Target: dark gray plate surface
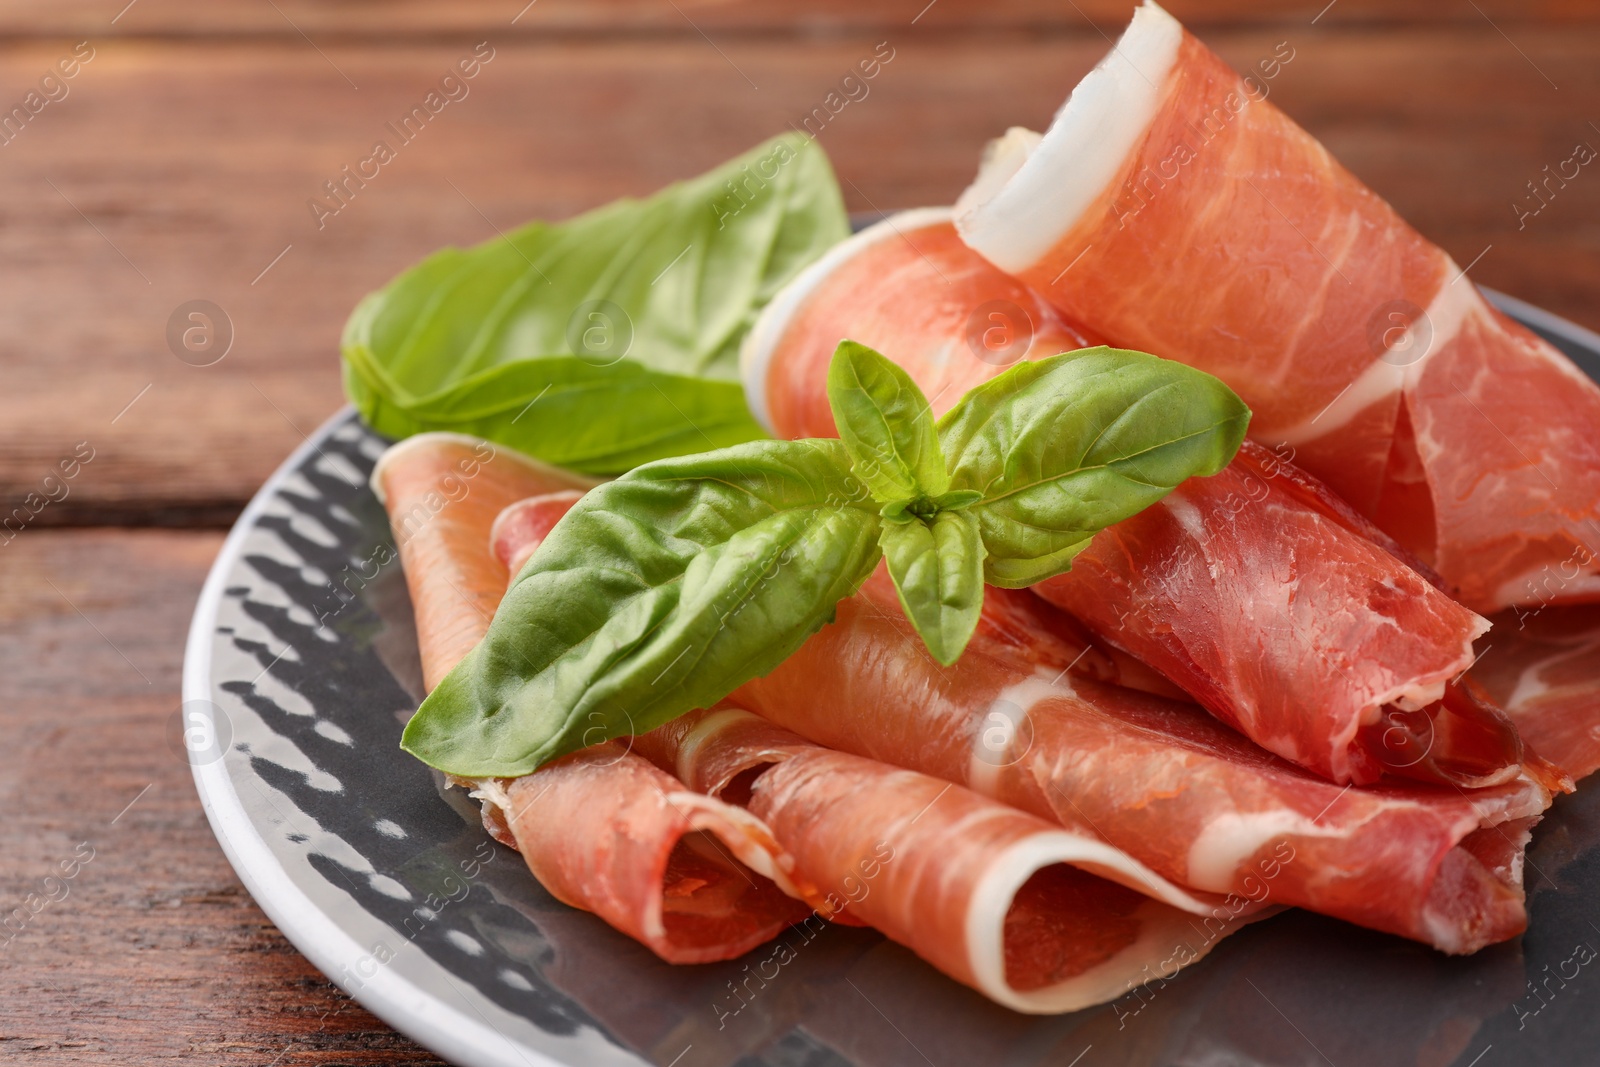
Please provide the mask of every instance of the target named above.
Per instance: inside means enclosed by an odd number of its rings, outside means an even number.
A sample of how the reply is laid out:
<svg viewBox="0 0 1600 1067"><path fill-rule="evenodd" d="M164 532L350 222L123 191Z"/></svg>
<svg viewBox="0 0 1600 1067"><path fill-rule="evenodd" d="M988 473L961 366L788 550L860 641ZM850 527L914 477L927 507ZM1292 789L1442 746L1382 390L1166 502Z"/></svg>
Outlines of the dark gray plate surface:
<svg viewBox="0 0 1600 1067"><path fill-rule="evenodd" d="M198 789L216 834L241 878L270 917L321 970L384 1020L449 1059L466 1065L653 1064L675 1067L951 1067L1017 1065L1329 1065L1347 1067L1600 1063L1600 829L1600 788L1561 799L1535 834L1528 865L1531 928L1523 938L1463 959L1305 913L1291 912L1244 930L1176 979L1094 1010L1043 1019L1016 1015L945 979L901 948L868 931L832 928L808 941L791 930L792 961L774 966L772 944L729 964L671 968L594 917L558 904L533 879L514 852L488 842L471 803L397 748L403 722L419 700L420 680L409 600L398 564L376 565L392 535L366 478L384 444L346 411L329 422L266 483L239 521L217 559L196 610L184 664L185 725ZM1600 338L1520 302L1490 295L1600 379Z"/></svg>

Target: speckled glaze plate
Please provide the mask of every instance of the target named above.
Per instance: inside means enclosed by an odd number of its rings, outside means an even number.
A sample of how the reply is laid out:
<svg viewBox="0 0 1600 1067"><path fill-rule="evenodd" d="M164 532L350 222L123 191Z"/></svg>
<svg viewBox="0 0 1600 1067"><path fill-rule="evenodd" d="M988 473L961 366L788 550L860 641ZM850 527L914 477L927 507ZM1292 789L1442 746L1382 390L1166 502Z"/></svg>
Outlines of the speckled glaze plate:
<svg viewBox="0 0 1600 1067"><path fill-rule="evenodd" d="M1189 971L1100 1008L1056 1017L1024 1017L993 1005L869 930L830 928L809 940L791 929L785 954L769 945L731 963L673 968L592 916L559 904L535 882L516 854L485 837L471 802L397 747L403 725L422 689L410 603L399 564L378 565L392 534L366 478L385 444L347 409L322 426L263 486L226 540L199 599L186 649L180 738L213 829L239 876L269 916L317 967L383 1020L451 1061L472 1067L653 1064L663 1067L941 1067L1049 1065L1459 1067L1600 1063L1600 788L1562 798L1535 834L1528 865L1531 929L1520 939L1463 959L1302 912L1290 912L1242 931ZM1540 332L1600 380L1600 337L1521 302L1491 293L1496 304Z"/></svg>

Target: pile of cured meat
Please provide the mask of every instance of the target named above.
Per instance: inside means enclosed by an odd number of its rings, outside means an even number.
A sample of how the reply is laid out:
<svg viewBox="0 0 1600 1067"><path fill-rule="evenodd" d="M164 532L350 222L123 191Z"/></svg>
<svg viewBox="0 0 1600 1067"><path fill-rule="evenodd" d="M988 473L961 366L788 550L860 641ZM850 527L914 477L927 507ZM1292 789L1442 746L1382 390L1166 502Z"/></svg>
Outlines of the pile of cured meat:
<svg viewBox="0 0 1600 1067"><path fill-rule="evenodd" d="M1160 8L1146 2L1118 46L1078 87L1044 135L1016 129L994 144L956 208L904 212L860 233L817 262L769 305L744 349L750 405L777 436L833 436L824 375L837 341L848 336L899 360L940 410L1011 363L1104 342L1151 352L1218 374L1253 407L1252 437L1230 467L1097 536L1068 573L1024 592L990 589L978 633L956 666L940 668L905 620L881 571L787 663L724 701L645 736L593 746L520 779L470 782L489 827L557 898L595 913L673 963L733 958L797 923L869 924L995 1000L1023 1012L1059 1012L1105 1001L1202 957L1221 937L1280 906L1302 907L1462 954L1517 935L1527 925L1521 867L1530 832L1554 797L1600 765L1594 633L1565 627L1562 605L1600 599L1600 391L1550 347L1490 307L1459 269ZM475 479L472 493L401 543L430 688L481 638L510 577L591 482L500 450ZM392 516L406 515L483 449L473 439L429 433L396 445L373 476Z"/></svg>

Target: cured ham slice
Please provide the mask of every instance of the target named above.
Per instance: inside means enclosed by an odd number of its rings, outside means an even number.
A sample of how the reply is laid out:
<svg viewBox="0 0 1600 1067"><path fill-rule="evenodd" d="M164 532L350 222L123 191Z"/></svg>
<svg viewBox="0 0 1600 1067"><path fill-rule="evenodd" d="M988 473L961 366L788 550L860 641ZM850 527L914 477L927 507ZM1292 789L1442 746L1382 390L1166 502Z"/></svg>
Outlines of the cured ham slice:
<svg viewBox="0 0 1600 1067"><path fill-rule="evenodd" d="M847 239L792 280L763 310L741 350L741 365L747 402L759 421L789 437L838 436L824 395L819 389L837 344L846 336L897 359L896 346L910 334L932 342L920 356L918 384L942 413L967 391L1020 360L1040 358L1101 343L1094 334L1065 320L1041 297L965 249L945 207L902 212Z"/></svg>
<svg viewBox="0 0 1600 1067"><path fill-rule="evenodd" d="M594 913L671 963L699 963L736 957L765 942L812 912L786 868L794 863L759 818L739 808L686 789L681 782L616 743L610 742L576 752L520 779L478 782L474 795L496 809L492 817L508 831L535 877L557 900Z"/></svg>
<svg viewBox="0 0 1600 1067"><path fill-rule="evenodd" d="M565 513L581 498L582 493L575 490L565 490L533 497L509 505L499 514L490 530L490 549L495 558L502 562L511 578L516 576L538 545Z"/></svg>
<svg viewBox="0 0 1600 1067"><path fill-rule="evenodd" d="M1484 652L1471 673L1506 711L1530 744L1573 778L1583 778L1600 768L1600 606L1574 605L1527 611L1512 610L1495 617L1495 627L1484 641Z"/></svg>
<svg viewBox="0 0 1600 1067"><path fill-rule="evenodd" d="M929 776L820 747L735 707L691 714L634 741L637 748L697 790L745 805L768 826L802 871L840 907L911 949L945 973L1014 1010L1037 1013L1068 1011L1106 1002L1201 957L1216 941L1197 936L1195 914L1231 914L1215 901L1208 903L1172 887L1105 843ZM1166 903L1097 875L1134 882Z"/></svg>
<svg viewBox="0 0 1600 1067"><path fill-rule="evenodd" d="M545 464L485 440L457 434L437 432L412 436L387 449L374 468L370 480L374 493L386 507L413 603L425 685L430 691L481 638L506 589L509 575L503 563L486 550L490 530L503 508L537 494L588 490L598 482Z"/></svg>
<svg viewBox="0 0 1600 1067"><path fill-rule="evenodd" d="M1522 742L1503 716L1451 682L1473 661L1473 642L1489 624L1430 585L1403 548L1285 458L1248 444L1234 464L1212 479L1191 479L1161 503L1097 536L1066 573L1036 590L1079 617L1106 642L1145 662L1260 745L1334 781L1369 783L1386 773L1471 787L1509 781L1518 775ZM907 370L941 414L966 390L1004 371L1004 361L969 343L967 308L1006 308L1032 339L1026 354L1040 358L1077 345L1080 335L1027 288L991 267L960 241L947 212L930 209L899 214L853 237L798 277L763 313L743 353L747 395L780 437L834 436L825 387L828 362L840 337L875 345Z"/></svg>
<svg viewBox="0 0 1600 1067"><path fill-rule="evenodd" d="M733 958L769 939L811 911L799 898L810 891L790 878L794 861L776 844L767 828L747 812L693 792L649 762L615 745L601 745L570 755L520 779L459 782L481 800L486 830L521 853L533 874L558 900L594 913L671 963L690 963ZM475 439L449 434L424 434L407 439L384 453L371 479L390 516L415 612L425 682L430 690L485 633L510 576L505 563L490 551L490 531L499 513L510 503L538 496L537 505L523 509L522 529L536 529L553 508L564 511L591 482Z"/></svg>
<svg viewBox="0 0 1600 1067"><path fill-rule="evenodd" d="M1340 788L1270 755L1195 708L1056 670L1053 664L1023 662L982 623L960 662L942 669L900 615L892 585L881 568L798 653L765 678L746 684L734 696L739 703L819 744L931 774L1107 841L1180 885L1271 903L1294 904L1461 954L1513 936L1526 926L1521 860L1531 827L1551 802L1549 787L1531 777L1477 791L1403 784ZM995 600L1031 595L990 589Z"/></svg>
<svg viewBox="0 0 1600 1067"><path fill-rule="evenodd" d="M1070 830L927 775L823 748L735 706L691 713L628 742L628 747L700 792L745 806L766 824L821 901L818 916L873 926L918 953L945 973L1020 1012L1060 1012L1101 1003L1201 958L1218 939L1261 910L1241 899L1222 900L1182 889L1098 837ZM539 496L509 507L496 522L495 553L504 561L527 558L570 502ZM993 611L985 629L995 647L1020 646L1039 610ZM1055 659L1084 653L1071 640L1035 642L1030 654ZM1217 924L1210 936L1196 937L1195 914Z"/></svg>
<svg viewBox="0 0 1600 1067"><path fill-rule="evenodd" d="M1509 720L1454 681L1474 661L1473 642L1490 624L1429 585L1421 575L1304 498L1305 478L1260 445L1246 444L1231 467L1213 478L1191 479L1153 507L1096 535L1068 572L1034 586L1034 592L1072 613L1100 635L1153 665L1222 719L1269 750L1336 782L1372 783L1387 773L1472 787L1497 784L1517 778L1523 756L1521 740Z"/></svg>
<svg viewBox="0 0 1600 1067"><path fill-rule="evenodd" d="M960 234L997 267L1034 287L1060 310L1119 344L1175 358L1220 376L1251 405L1253 437L1294 446L1303 465L1437 569L1470 607L1484 612L1537 598L1546 575L1570 568L1556 595L1566 601L1600 597L1600 389L1546 343L1490 307L1449 256L1413 230L1323 148L1154 3L1146 2L1109 56L1076 88L1043 137L1020 131L998 144L957 209Z"/></svg>

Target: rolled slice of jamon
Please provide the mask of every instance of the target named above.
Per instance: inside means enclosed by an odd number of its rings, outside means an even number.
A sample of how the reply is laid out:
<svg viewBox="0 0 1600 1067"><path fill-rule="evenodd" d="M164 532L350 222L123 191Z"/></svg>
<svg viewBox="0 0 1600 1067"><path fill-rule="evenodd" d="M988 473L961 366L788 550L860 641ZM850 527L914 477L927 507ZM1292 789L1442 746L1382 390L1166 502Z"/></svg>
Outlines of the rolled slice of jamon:
<svg viewBox="0 0 1600 1067"><path fill-rule="evenodd" d="M391 446L380 458L369 479L374 493L387 509L416 616L424 683L430 691L481 638L505 591L509 577L506 566L489 551L489 531L505 507L536 494L585 491L597 484L595 480L556 468L489 441L460 434L437 432L416 435Z"/></svg>
<svg viewBox="0 0 1600 1067"><path fill-rule="evenodd" d="M965 249L948 208L926 208L899 213L849 238L799 274L765 307L741 349L741 368L748 404L759 421L790 438L838 436L821 385L838 342L847 337L898 359L895 349L910 335L928 340L930 346L920 354L916 378L939 412L947 409L967 391L1022 359L1037 359L1102 343L1095 334L1062 318L1042 297Z"/></svg>
<svg viewBox="0 0 1600 1067"><path fill-rule="evenodd" d="M802 896L821 901L813 889L791 879L794 861L756 815L693 791L617 742L605 742L557 760L530 775L510 780L482 780L473 789L503 839L508 835L539 882L559 901L594 913L671 963L697 963L734 958L765 942L813 912Z"/></svg>
<svg viewBox="0 0 1600 1067"><path fill-rule="evenodd" d="M1219 476L1188 481L1163 502L1097 536L1066 574L1036 589L1076 615L1110 645L1149 665L1263 747L1341 784L1373 782L1385 773L1474 787L1515 779L1523 756L1521 740L1506 718L1454 680L1473 660L1473 642L1489 624L1431 585L1420 562L1283 456L1250 444ZM846 337L875 346L906 369L941 414L966 392L1022 358L1040 358L1077 347L1082 336L1034 293L992 267L959 240L947 211L924 209L894 216L854 236L799 276L762 314L742 354L747 396L779 437L835 436L825 388L828 362L839 340ZM991 317L1012 348L988 347L970 329Z"/></svg>
<svg viewBox="0 0 1600 1067"><path fill-rule="evenodd" d="M1172 886L1103 842L930 776L821 747L734 706L709 712L696 712L632 741L635 748L699 791L742 805L769 827L804 875L828 895L826 901L908 947L946 974L1016 1011L1042 1013L1069 1011L1112 1000L1152 979L1165 978L1205 954L1217 939L1199 934L1200 916L1221 915L1219 934L1243 924L1221 901L1202 901ZM1139 885L1141 893L1096 874Z"/></svg>
<svg viewBox="0 0 1600 1067"><path fill-rule="evenodd" d="M1526 927L1521 859L1531 828L1551 802L1550 788L1529 776L1478 791L1407 783L1341 788L1269 754L1194 707L1071 674L1052 657L1026 662L983 621L960 661L946 669L933 660L902 615L892 586L881 568L800 651L765 678L748 683L733 695L738 703L816 743L937 776L1084 833L1096 834L1178 884L1257 901L1296 905L1463 954L1511 937ZM1052 611L1029 593L990 589L985 602L1015 599L1013 613Z"/></svg>
<svg viewBox="0 0 1600 1067"><path fill-rule="evenodd" d="M1482 640L1483 654L1470 673L1508 714L1532 746L1576 780L1600 769L1600 605L1554 605L1539 610L1512 609L1494 617L1494 629Z"/></svg>
<svg viewBox="0 0 1600 1067"><path fill-rule="evenodd" d="M1227 381L1255 411L1250 433L1265 444L1291 444L1303 465L1435 568L1473 609L1484 612L1539 598L1550 574L1563 571L1555 596L1572 601L1600 598L1600 389L1551 346L1491 307L1445 252L1428 242L1268 100L1261 82L1237 74L1153 2L1145 2L1112 52L1078 85L1043 136L1017 130L994 145L979 177L957 205L957 225L966 241L1002 270L1033 286L1059 310L1120 344L1190 363Z"/></svg>
<svg viewBox="0 0 1600 1067"><path fill-rule="evenodd" d="M872 926L921 955L948 975L1021 1012L1058 1012L1101 1003L1202 957L1220 937L1265 911L1251 902L1183 890L1095 835L1075 832L927 775L823 748L729 703L712 711L697 711L628 741L626 747L700 792L746 807L769 827L809 888L822 897L819 916ZM513 504L496 522L495 550L502 560L526 559L570 502L548 495ZM994 648L1023 647L1038 611L993 612L984 627ZM1080 658L1087 647L1057 638L1033 643L1027 654L1054 662ZM1214 924L1205 936L1196 937L1196 915ZM892 874L878 877L896 859Z"/></svg>
<svg viewBox="0 0 1600 1067"><path fill-rule="evenodd" d="M1370 784L1387 774L1472 788L1512 781L1528 756L1510 720L1460 677L1474 661L1473 644L1491 625L1429 584L1378 531L1278 454L1247 441L1232 465L1215 477L1190 479L1161 502L1102 532L1073 561L1071 571L1040 583L1032 590L1077 617L1099 636L1155 667L1222 720L1277 754L1338 783Z"/></svg>
<svg viewBox="0 0 1600 1067"><path fill-rule="evenodd" d="M525 499L506 507L496 519L490 531L489 547L492 553L505 566L510 577L514 578L543 539L560 519L583 496L578 490L563 490Z"/></svg>
<svg viewBox="0 0 1600 1067"><path fill-rule="evenodd" d="M790 877L794 864L758 819L739 809L688 790L674 778L620 746L603 745L580 751L518 779L458 781L483 802L484 827L500 841L520 851L533 874L558 900L594 913L671 963L689 963L734 958L770 938L812 910L800 898L814 893ZM373 486L388 510L412 599L426 684L432 688L483 635L507 585L509 570L491 551L490 532L496 518L509 503L539 496L541 504L522 519L531 529L538 514L549 515L551 493L562 511L591 482L482 441L450 434L424 434L407 439L386 452L373 472Z"/></svg>

